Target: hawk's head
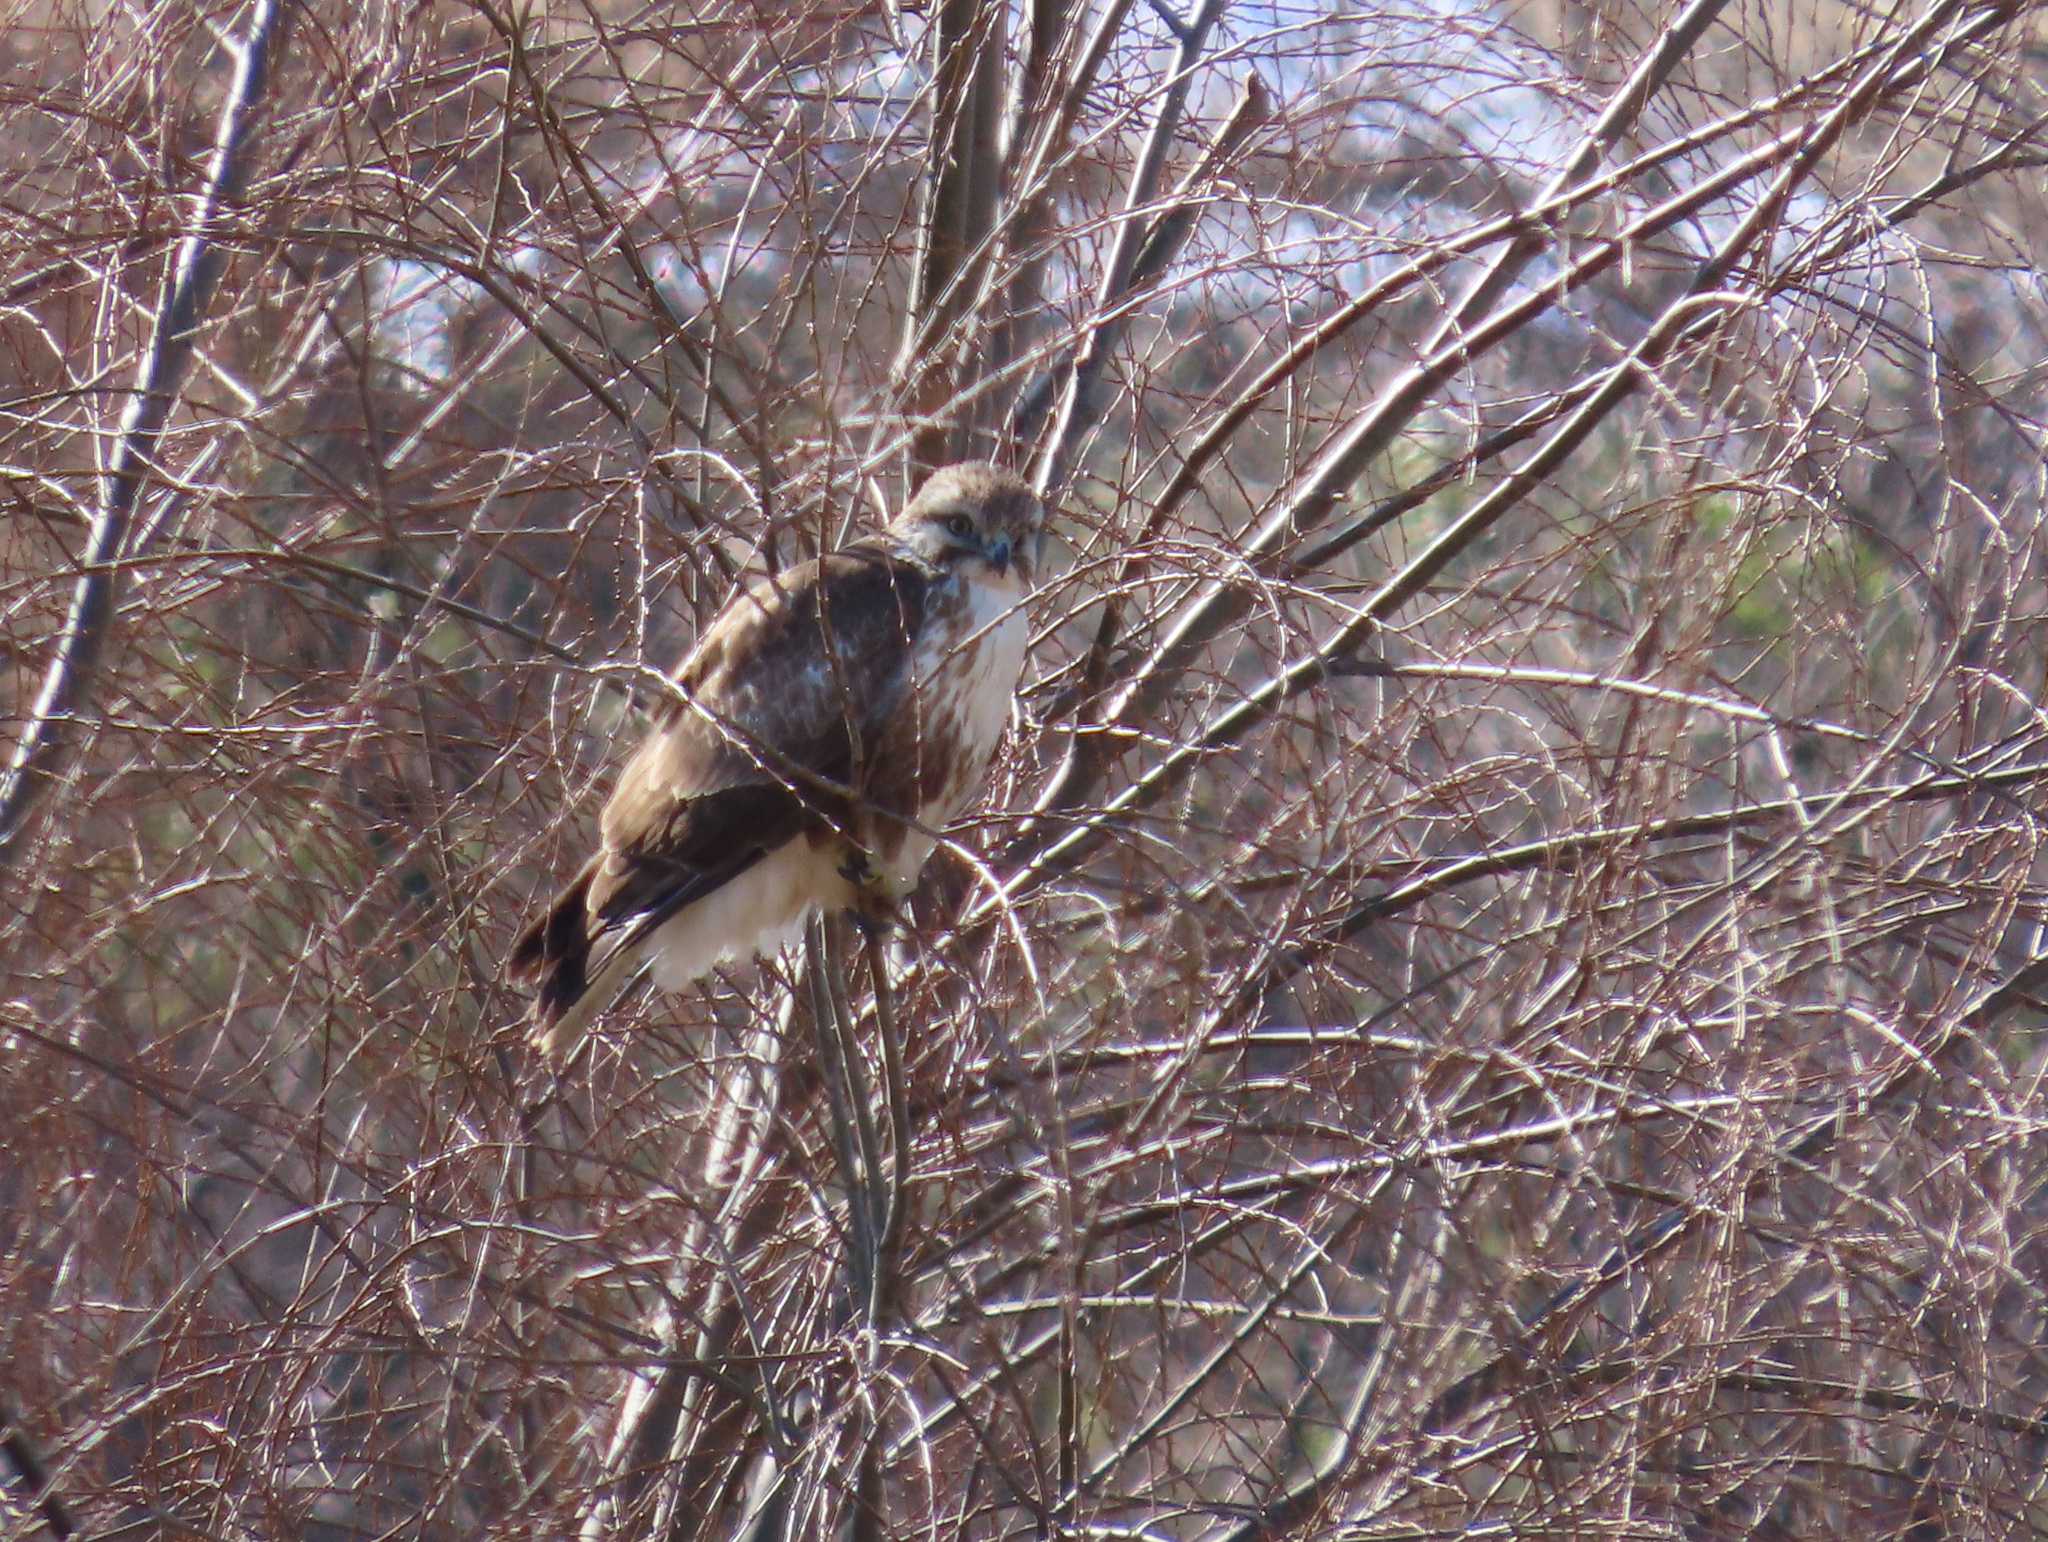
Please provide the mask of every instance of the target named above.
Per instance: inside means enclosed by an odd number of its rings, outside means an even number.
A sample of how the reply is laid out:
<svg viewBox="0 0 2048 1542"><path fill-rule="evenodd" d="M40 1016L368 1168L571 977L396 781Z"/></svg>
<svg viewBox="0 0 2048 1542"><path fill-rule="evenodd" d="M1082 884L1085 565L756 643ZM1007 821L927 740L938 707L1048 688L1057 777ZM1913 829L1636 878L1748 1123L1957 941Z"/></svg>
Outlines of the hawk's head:
<svg viewBox="0 0 2048 1542"><path fill-rule="evenodd" d="M1029 587L1036 578L1044 507L1027 482L1012 473L979 461L945 466L930 477L890 527L893 534L926 560L946 568L964 565L968 574Z"/></svg>

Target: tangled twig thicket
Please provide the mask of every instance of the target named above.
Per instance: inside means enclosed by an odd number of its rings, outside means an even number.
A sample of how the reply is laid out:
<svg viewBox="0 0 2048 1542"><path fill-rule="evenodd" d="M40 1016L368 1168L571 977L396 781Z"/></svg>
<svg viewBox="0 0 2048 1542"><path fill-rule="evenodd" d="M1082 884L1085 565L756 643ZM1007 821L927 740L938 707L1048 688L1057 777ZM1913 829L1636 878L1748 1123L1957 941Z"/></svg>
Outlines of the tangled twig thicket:
<svg viewBox="0 0 2048 1542"><path fill-rule="evenodd" d="M23 0L1 34L0 655L8 776L0 786L0 1535L1363 1538L1445 1534L1920 1538L2038 1534L2045 1514L2042 774L2047 10L2019 0L1785 7L1759 0L1225 6L1220 0L669 7L181 3L136 12ZM1036 602L1034 658L984 813L951 832L895 953L819 928L803 952L675 1000L630 996L559 1083L524 1061L503 948L579 843L608 751L739 575L831 544L898 503L923 466L972 453L1027 468L1062 509L1065 558Z"/></svg>

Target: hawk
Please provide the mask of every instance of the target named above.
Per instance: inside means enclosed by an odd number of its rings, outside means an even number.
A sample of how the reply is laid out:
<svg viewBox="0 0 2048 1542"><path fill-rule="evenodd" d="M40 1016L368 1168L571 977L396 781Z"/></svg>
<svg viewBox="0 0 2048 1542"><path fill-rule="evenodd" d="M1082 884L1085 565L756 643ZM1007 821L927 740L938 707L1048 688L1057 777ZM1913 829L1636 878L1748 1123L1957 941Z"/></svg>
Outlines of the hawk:
<svg viewBox="0 0 2048 1542"><path fill-rule="evenodd" d="M1006 726L1028 639L1024 603L1038 560L1043 507L1026 481L984 463L960 463L935 472L887 529L809 563L752 582L727 603L672 675L675 688L648 736L626 762L601 817L598 847L576 876L513 944L509 972L538 983L533 1032L543 1052L573 1049L591 1019L644 963L662 987L676 990L721 963L773 951L793 939L812 910L847 908L884 914L911 892L941 830L969 805Z"/></svg>

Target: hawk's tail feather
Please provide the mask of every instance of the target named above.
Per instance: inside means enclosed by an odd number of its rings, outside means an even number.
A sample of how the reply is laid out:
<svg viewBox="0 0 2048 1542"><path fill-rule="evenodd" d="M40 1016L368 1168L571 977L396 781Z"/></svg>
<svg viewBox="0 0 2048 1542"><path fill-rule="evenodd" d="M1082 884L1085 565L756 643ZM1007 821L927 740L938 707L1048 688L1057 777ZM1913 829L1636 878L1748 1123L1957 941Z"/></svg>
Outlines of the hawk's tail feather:
<svg viewBox="0 0 2048 1542"><path fill-rule="evenodd" d="M626 895L645 907L618 915L607 914L603 904L593 916L589 899L603 859L594 857L552 901L547 911L521 931L507 956L506 970L513 979L538 982L530 1038L543 1053L565 1057L580 1044L591 1018L615 1000L647 960L647 942L664 921L723 886L760 861L761 849L750 846L741 858L716 871L688 873L658 892ZM713 960L708 959L689 975L701 974Z"/></svg>
<svg viewBox="0 0 2048 1542"><path fill-rule="evenodd" d="M564 1063L580 1046L594 1017L617 998L646 962L642 948L630 945L614 949L578 994L550 1015L544 1005L539 1009L532 1035L535 1048L543 1055Z"/></svg>
<svg viewBox="0 0 2048 1542"><path fill-rule="evenodd" d="M558 1037L561 1021L594 994L588 974L592 952L587 897L598 865L594 859L556 896L545 913L520 932L507 959L508 972L516 979L534 979L540 983L535 1004L535 1037L545 1051ZM609 962L602 974L611 973ZM583 1012L586 1019L594 1005Z"/></svg>

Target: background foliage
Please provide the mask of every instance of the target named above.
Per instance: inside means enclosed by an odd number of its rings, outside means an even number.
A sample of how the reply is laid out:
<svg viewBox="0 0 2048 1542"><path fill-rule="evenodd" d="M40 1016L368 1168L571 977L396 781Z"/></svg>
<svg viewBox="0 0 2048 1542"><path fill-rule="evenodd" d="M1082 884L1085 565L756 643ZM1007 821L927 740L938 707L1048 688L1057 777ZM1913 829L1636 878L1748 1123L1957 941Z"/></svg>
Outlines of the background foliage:
<svg viewBox="0 0 2048 1542"><path fill-rule="evenodd" d="M825 1537L2006 1536L2048 1530L2042 865L2048 21L2021 0L1613 0L962 4L159 4L12 0L0 38L0 732L11 761L0 791L0 1535ZM842 937L679 998L632 997L574 1065L535 1064L499 957L575 853L654 680L746 570L793 560L894 509L926 465L972 452L1032 469L1056 499L1061 539L1011 737L982 811L934 861L885 991Z"/></svg>

